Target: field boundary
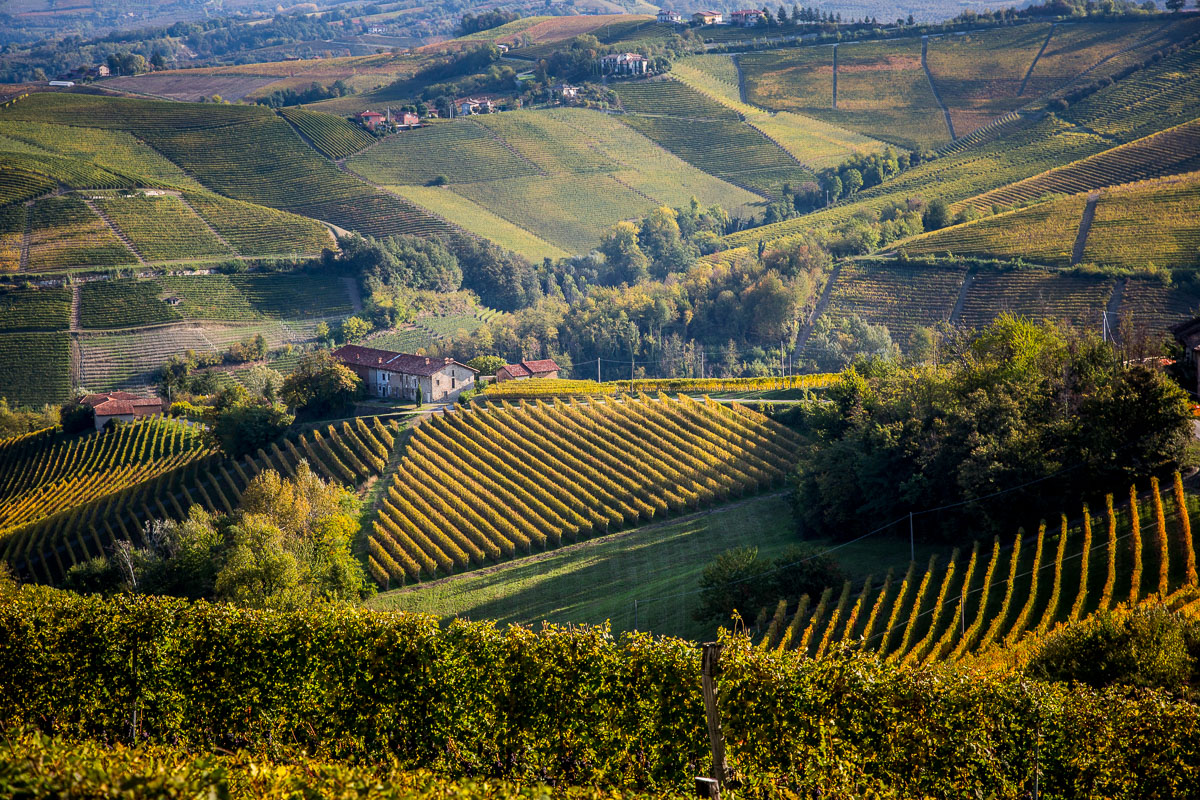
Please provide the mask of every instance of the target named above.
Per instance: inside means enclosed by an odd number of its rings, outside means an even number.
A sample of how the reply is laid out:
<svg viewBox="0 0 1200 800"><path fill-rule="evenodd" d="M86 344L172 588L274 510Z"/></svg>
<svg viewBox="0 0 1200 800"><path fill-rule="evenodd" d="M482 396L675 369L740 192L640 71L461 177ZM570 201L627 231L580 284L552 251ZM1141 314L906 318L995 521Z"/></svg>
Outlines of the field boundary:
<svg viewBox="0 0 1200 800"><path fill-rule="evenodd" d="M1031 63L1023 79L1017 95L1019 97L1023 96L1028 82L1032 75L1034 70L1045 51L1056 29L1057 23L1052 23L1043 42L1041 47Z"/></svg>
<svg viewBox="0 0 1200 800"><path fill-rule="evenodd" d="M971 267L966 273L960 286L957 299L949 317L948 322L952 325L957 324L961 316L971 284L973 283L976 272L976 267Z"/></svg>
<svg viewBox="0 0 1200 800"><path fill-rule="evenodd" d="M957 140L950 112L940 96L933 77L927 63L927 48L929 36L925 35L922 40L921 63L933 96L938 105L942 110L950 137L952 143Z"/></svg>
<svg viewBox="0 0 1200 800"><path fill-rule="evenodd" d="M137 250L132 241L125 232L118 228L108 215L89 198L81 194L78 195L88 208L92 210L109 228L113 233L124 245L142 266L148 263L141 253Z"/></svg>
<svg viewBox="0 0 1200 800"><path fill-rule="evenodd" d="M32 236L32 203L35 201L27 201L24 206L25 210L23 237L20 251L18 272L24 272L28 271L29 259L29 253Z"/></svg>
<svg viewBox="0 0 1200 800"><path fill-rule="evenodd" d="M195 215L206 228L213 234L216 239L232 253L241 257L241 252L236 248L199 213L186 198L182 192L176 195L184 206Z"/></svg>

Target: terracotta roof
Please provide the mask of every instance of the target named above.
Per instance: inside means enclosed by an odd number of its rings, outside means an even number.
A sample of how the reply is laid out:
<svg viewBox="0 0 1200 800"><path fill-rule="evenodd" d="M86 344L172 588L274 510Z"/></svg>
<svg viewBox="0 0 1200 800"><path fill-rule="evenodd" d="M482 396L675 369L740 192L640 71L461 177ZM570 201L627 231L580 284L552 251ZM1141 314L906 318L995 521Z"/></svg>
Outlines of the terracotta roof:
<svg viewBox="0 0 1200 800"><path fill-rule="evenodd" d="M101 416L136 415L141 414L156 413L162 410L161 401L152 399L138 398L133 400L121 399L110 399L93 407L96 415Z"/></svg>
<svg viewBox="0 0 1200 800"><path fill-rule="evenodd" d="M99 394L91 394L81 397L78 402L81 404L90 406L94 408L106 402L113 400L136 401L145 399L138 395L122 391L116 391L112 392Z"/></svg>
<svg viewBox="0 0 1200 800"><path fill-rule="evenodd" d="M392 372L429 377L444 369L448 365L454 364L477 373L478 371L449 358L434 358L410 354L399 353L354 345L345 345L334 351L333 356L342 363L363 367L369 367Z"/></svg>
<svg viewBox="0 0 1200 800"><path fill-rule="evenodd" d="M521 363L505 365L502 369L508 373L512 378L530 377L531 375L530 371L523 366Z"/></svg>
<svg viewBox="0 0 1200 800"><path fill-rule="evenodd" d="M542 359L544 360L525 361L521 362L523 367L534 375L543 374L558 371L559 367L553 359Z"/></svg>

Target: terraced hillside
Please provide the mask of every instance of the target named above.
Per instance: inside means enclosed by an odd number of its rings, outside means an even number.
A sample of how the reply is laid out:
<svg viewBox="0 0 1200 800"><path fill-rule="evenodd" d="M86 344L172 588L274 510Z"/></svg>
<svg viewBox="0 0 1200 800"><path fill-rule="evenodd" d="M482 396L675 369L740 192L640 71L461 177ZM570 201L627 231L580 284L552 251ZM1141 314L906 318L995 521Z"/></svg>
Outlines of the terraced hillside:
<svg viewBox="0 0 1200 800"><path fill-rule="evenodd" d="M66 333L38 332L0 333L0 397L7 398L12 404L39 406L46 403L59 403L67 400L71 392L71 344Z"/></svg>
<svg viewBox="0 0 1200 800"><path fill-rule="evenodd" d="M215 512L232 512L250 480L264 469L273 469L291 478L302 459L322 478L352 487L383 471L398 432L393 423L382 423L376 418L368 422L361 419L325 426L284 440L238 462L210 453L156 474L148 474L139 482L128 484L115 491L63 509L41 519L7 531L0 540L0 555L22 575L40 581L53 582L61 580L72 565L102 554L117 540L144 544L143 523L153 519L183 519L193 504Z"/></svg>
<svg viewBox="0 0 1200 800"><path fill-rule="evenodd" d="M136 132L138 136L208 188L226 196L295 213L374 235L405 233L424 234L448 231L444 222L425 214L397 196L370 187L339 170L334 164L306 145L285 120L260 106L217 106L105 97L77 94L34 94L0 111L0 122L69 118L88 128Z"/></svg>
<svg viewBox="0 0 1200 800"><path fill-rule="evenodd" d="M1157 479L1151 479L1149 498L1138 497L1131 491L1127 505L1115 507L1110 494L1105 511L1097 515L1084 506L1082 521L1073 523L1064 516L1049 527L1044 523L1035 535L1020 534L1011 542L976 543L970 553L957 549L943 565L935 556L923 572L914 562L906 574L869 579L861 586L830 587L818 598L801 598L798 609L782 601L760 642L762 648L798 649L818 657L842 643L851 644L892 661L914 664L953 660L978 652L1016 644L1025 636L1044 633L1058 624L1078 620L1098 610L1135 602L1154 594L1164 599L1179 587L1197 584L1196 555L1189 518L1195 511L1195 498L1186 496L1177 476L1173 487L1161 488Z"/></svg>
<svg viewBox="0 0 1200 800"><path fill-rule="evenodd" d="M933 325L950 320L967 268L950 265L945 267L913 266L890 263L846 264L842 267L832 292L830 303L823 316L836 320L855 314L868 323L886 326L896 344L906 347L917 327Z"/></svg>
<svg viewBox="0 0 1200 800"><path fill-rule="evenodd" d="M952 254L1007 259L1022 258L1040 265L1069 266L1078 241L1082 241L1079 262L1107 266L1134 268L1158 267L1177 268L1200 264L1200 173L1194 173L1106 188L1092 194L1077 194L922 235L900 242L897 247L911 254ZM1080 220L1089 197L1097 198L1093 217L1086 233L1080 240Z"/></svg>
<svg viewBox="0 0 1200 800"><path fill-rule="evenodd" d="M204 443L200 430L189 425L158 417L147 417L108 432L98 433L90 431L80 436L67 437L55 428L0 442L0 541L12 530L67 509L74 508L206 457L213 451Z"/></svg>
<svg viewBox="0 0 1200 800"><path fill-rule="evenodd" d="M1115 286L1115 279L1100 276L1080 275L1031 269L995 270L980 269L972 277L958 323L970 328L983 327L1005 312L1027 317L1038 321L1051 320L1095 330L1100 328L1102 313L1106 310Z"/></svg>
<svg viewBox="0 0 1200 800"><path fill-rule="evenodd" d="M953 204L971 198L1193 120L1200 116L1200 76L1192 66L1200 53L1200 45L1192 44L1109 86L1070 107L1063 119L1055 115L1028 119L982 144L956 151L903 172L879 186L860 192L854 200L791 220L727 236L724 240L732 247L754 245L806 231L836 225L861 212L876 212L890 203L904 201L907 197L936 195Z"/></svg>
<svg viewBox="0 0 1200 800"><path fill-rule="evenodd" d="M513 245L517 251L536 256L565 252L587 252L598 244L604 232L618 221L643 214L657 205L685 206L694 195L705 205L719 204L738 214L762 199L685 162L610 116L579 108L511 112L456 121L398 134L346 161L348 167L374 183L382 184L474 233ZM442 188L423 185L441 178L448 184Z"/></svg>
<svg viewBox="0 0 1200 800"><path fill-rule="evenodd" d="M522 552L604 532L762 488L780 479L787 471L796 441L791 432L753 411L706 401L640 398L636 400L505 404L500 402L438 415L417 427L383 503L370 540L368 567L379 582L414 580L469 569ZM485 446L492 441L505 441L503 448Z"/></svg>

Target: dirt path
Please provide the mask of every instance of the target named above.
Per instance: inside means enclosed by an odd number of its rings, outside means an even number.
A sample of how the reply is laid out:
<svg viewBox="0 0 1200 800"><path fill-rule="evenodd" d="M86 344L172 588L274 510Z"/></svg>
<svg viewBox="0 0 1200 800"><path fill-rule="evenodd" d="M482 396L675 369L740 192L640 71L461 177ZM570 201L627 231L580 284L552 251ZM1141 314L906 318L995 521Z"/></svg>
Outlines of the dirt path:
<svg viewBox="0 0 1200 800"><path fill-rule="evenodd" d="M593 538L585 541L559 547L482 568L423 582L391 591L392 594L408 593L434 586L439 586L475 576L488 575L518 564L522 565L539 562L564 554L568 554L618 540L649 530L702 519L715 513L737 508L758 500L785 496L785 492L778 492L758 495L731 503L712 507L689 514L665 519L619 532Z"/></svg>
<svg viewBox="0 0 1200 800"><path fill-rule="evenodd" d="M961 316L969 288L973 281L975 274L974 268L968 270L960 287L959 293L954 307L949 318L950 325L957 324Z"/></svg>
<svg viewBox="0 0 1200 800"><path fill-rule="evenodd" d="M72 284L71 289L72 294L70 316L70 324L69 331L78 333L81 329L80 323L81 313L80 306L81 286L77 284Z"/></svg>
<svg viewBox="0 0 1200 800"><path fill-rule="evenodd" d="M28 270L29 258L29 253L32 235L32 223L31 221L33 200L25 203L25 219L23 235L19 261L19 271L24 272Z"/></svg>
<svg viewBox="0 0 1200 800"><path fill-rule="evenodd" d="M838 45L834 44L832 49L833 53L832 80L832 109L837 110L838 73Z"/></svg>
<svg viewBox="0 0 1200 800"><path fill-rule="evenodd" d="M353 312L357 314L363 311L363 304L359 286L355 278L347 276L342 279L344 283L351 302Z"/></svg>
<svg viewBox="0 0 1200 800"><path fill-rule="evenodd" d="M1086 205L1081 218L1073 249L1071 264L1076 265L1081 262L1084 254L1087 239L1094 216L1096 206L1100 197L1099 193L1093 193L1088 196Z"/></svg>
<svg viewBox="0 0 1200 800"><path fill-rule="evenodd" d="M950 137L952 141L957 140L950 113L947 107L942 100L935 84L934 79L927 63L927 49L929 37L923 35L922 42L921 63L926 75L933 97L943 112Z"/></svg>

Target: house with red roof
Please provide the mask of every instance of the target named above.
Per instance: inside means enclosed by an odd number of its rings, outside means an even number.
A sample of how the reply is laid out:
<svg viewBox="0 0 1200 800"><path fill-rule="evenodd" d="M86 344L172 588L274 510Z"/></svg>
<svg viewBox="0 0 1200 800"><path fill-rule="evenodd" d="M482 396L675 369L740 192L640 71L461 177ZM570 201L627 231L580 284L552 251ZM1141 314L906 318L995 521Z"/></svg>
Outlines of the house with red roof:
<svg viewBox="0 0 1200 800"><path fill-rule="evenodd" d="M358 114L358 120L363 126L373 131L385 121L385 115L378 112L368 110Z"/></svg>
<svg viewBox="0 0 1200 800"><path fill-rule="evenodd" d="M93 408L95 429L102 430L108 422L115 419L126 422L130 422L137 418L162 413L163 409L162 400L155 398L147 398L121 391L99 394L91 394L80 397L77 403Z"/></svg>
<svg viewBox="0 0 1200 800"><path fill-rule="evenodd" d="M524 360L516 364L507 365L497 370L496 379L497 383L508 380L521 380L535 378L544 378L553 379L558 377L560 369L553 359L543 359L541 360Z"/></svg>
<svg viewBox="0 0 1200 800"><path fill-rule="evenodd" d="M477 371L450 358L440 358L400 353L355 345L344 345L333 352L334 358L354 372L366 385L371 396L416 401L419 388L422 400L428 403L453 402L463 391L474 387Z"/></svg>
<svg viewBox="0 0 1200 800"><path fill-rule="evenodd" d="M765 16L763 11L759 9L747 9L732 12L731 16L731 20L734 25L745 27L755 27Z"/></svg>

